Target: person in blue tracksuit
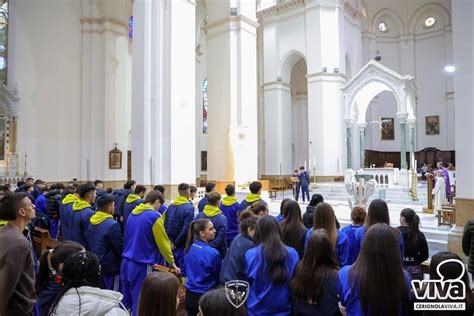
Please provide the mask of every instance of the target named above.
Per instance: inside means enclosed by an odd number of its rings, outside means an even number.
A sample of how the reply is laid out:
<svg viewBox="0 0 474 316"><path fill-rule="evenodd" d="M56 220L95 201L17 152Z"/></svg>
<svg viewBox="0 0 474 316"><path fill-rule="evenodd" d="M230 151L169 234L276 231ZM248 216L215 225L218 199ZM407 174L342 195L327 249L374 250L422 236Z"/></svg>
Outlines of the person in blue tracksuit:
<svg viewBox="0 0 474 316"><path fill-rule="evenodd" d="M110 195L105 195L97 199L97 211L90 219L90 224L87 229L86 238L88 244L91 251L95 253L99 258L101 266L101 272L104 282L105 289L119 291L120 269L123 247L123 238L121 233L119 224L113 219L114 205L114 198Z"/></svg>
<svg viewBox="0 0 474 316"><path fill-rule="evenodd" d="M351 264L351 252L350 248L351 246L348 237L343 233L336 228L336 220L333 208L330 204L323 202L317 205L314 216L313 221L313 227L308 230L306 234L306 238L305 245L314 231L322 228L326 230L331 240L332 245L335 247L335 252L341 267L347 265Z"/></svg>
<svg viewBox="0 0 474 316"><path fill-rule="evenodd" d="M182 275L186 277L186 268L184 264L184 250L186 243L186 239L190 225L194 218L194 207L190 204L188 199L189 195L189 185L185 183L178 184L178 192L179 196L175 198L173 202L168 207L164 216L165 218L164 223L167 235L172 243L173 253L176 263L181 269Z"/></svg>
<svg viewBox="0 0 474 316"><path fill-rule="evenodd" d="M219 284L219 275L222 263L222 260L217 250L209 245L208 243L215 238L216 231L211 220L204 218L195 220L191 223L185 249L185 264L188 268L186 281L184 285L186 289L185 306L188 316L193 316L199 314L199 307L198 303L201 296Z"/></svg>
<svg viewBox="0 0 474 316"><path fill-rule="evenodd" d="M204 211L204 207L208 204L208 195L209 193L214 191L215 189L215 184L213 183L207 183L205 187L206 193L205 192L205 197L200 200L198 204L198 210L200 213Z"/></svg>
<svg viewBox="0 0 474 316"><path fill-rule="evenodd" d="M271 216L263 216L257 222L254 237L257 243L257 246L248 250L245 255L245 264L246 278L249 283L249 294L247 302L248 315L291 315L292 311L291 296L289 288L289 283L298 262L298 255L295 249L284 245L280 237L280 230L279 225L275 218Z"/></svg>
<svg viewBox="0 0 474 316"><path fill-rule="evenodd" d="M390 220L388 207L385 201L378 199L374 199L370 204L367 213L367 218L364 226L360 227L355 231L354 236L353 242L351 246L352 250L352 256L355 261L360 251L364 239L364 235L369 227L377 223L384 223L390 226ZM404 249L404 242L402 233L398 230L394 228L393 231L397 237L399 245L400 253L403 259Z"/></svg>
<svg viewBox="0 0 474 316"><path fill-rule="evenodd" d="M163 218L157 210L164 201L162 194L155 190L148 193L143 203L139 204L132 212L127 221L125 232L124 245L120 273L121 291L124 296L122 301L126 308L132 308L132 315L137 315L139 293L143 282L147 275L152 272L152 265L159 263L163 263L163 258L169 266L176 269L179 274L180 269L176 266L171 249L170 242L164 228Z"/></svg>
<svg viewBox="0 0 474 316"><path fill-rule="evenodd" d="M123 232L124 229L124 210L125 202L129 194L133 194L134 191L136 186L136 181L132 180L128 180L123 186L123 189L114 191L115 200L115 204L114 217L119 223Z"/></svg>
<svg viewBox="0 0 474 316"><path fill-rule="evenodd" d="M60 232L63 240L70 240L70 235L71 235L69 227L69 223L72 212L72 207L74 202L79 199L78 193L75 193L74 189L68 187L64 192L64 197L61 202L59 209L60 227Z"/></svg>
<svg viewBox="0 0 474 316"><path fill-rule="evenodd" d="M70 234L69 239L79 243L89 250L89 246L85 237L86 232L89 225L91 216L95 214L95 211L91 208L94 203L96 196L95 186L91 183L87 183L79 186L78 189L79 199L74 201L68 223L68 227Z"/></svg>
<svg viewBox="0 0 474 316"><path fill-rule="evenodd" d="M146 187L142 185L137 185L135 188L134 193L129 194L125 200L124 206L123 208L124 224L126 228L126 223L127 219L134 208L138 205L142 203L143 203L146 192Z"/></svg>
<svg viewBox="0 0 474 316"><path fill-rule="evenodd" d="M293 172L292 177L294 178L298 178L298 181L296 182L292 182L293 197L297 200L297 199L299 195L300 190L299 173L298 169L295 169Z"/></svg>
<svg viewBox="0 0 474 316"><path fill-rule="evenodd" d="M305 167L301 166L300 171L298 175L299 182L301 189L303 202L305 202L305 197L307 197L307 201L309 202L310 201L309 190L310 178L309 174L305 169ZM296 201L298 201L298 194L296 197Z"/></svg>
<svg viewBox="0 0 474 316"><path fill-rule="evenodd" d="M227 246L230 246L231 243L237 235L239 230L239 220L238 215L240 207L240 204L235 196L235 188L232 184L228 184L225 189L227 196L223 198L219 207L227 219L227 227L226 236Z"/></svg>
<svg viewBox="0 0 474 316"><path fill-rule="evenodd" d="M221 195L217 192L212 191L208 196L208 203L205 207L203 212L196 215L195 219L203 218L207 218L211 220L216 231L215 239L209 241L209 245L217 250L222 258L224 258L227 251L226 239L227 223L227 218L218 207L221 197Z"/></svg>
<svg viewBox="0 0 474 316"><path fill-rule="evenodd" d="M351 214L351 219L352 223L349 225L341 229L341 232L345 233L349 239L350 244L351 244L351 255L350 264L351 264L356 261L357 256L354 252L354 247L352 247L354 243L355 233L356 230L364 225L365 218L366 216L366 212L364 208L359 206L357 206L352 209Z"/></svg>
<svg viewBox="0 0 474 316"><path fill-rule="evenodd" d="M194 200L194 199L197 193L197 187L193 185L191 185L190 188L190 193L189 200L192 205Z"/></svg>
<svg viewBox="0 0 474 316"><path fill-rule="evenodd" d="M48 212L47 201L47 197L49 193L49 189L47 186L43 186L40 190L41 192L36 198L34 203L36 208L36 216L34 221L34 225L37 227L46 229L50 230L50 218Z"/></svg>
<svg viewBox="0 0 474 316"><path fill-rule="evenodd" d="M384 223L378 223L373 225L368 229L358 257L354 264L341 268L338 274L339 281L338 288L340 302L347 315L361 316L366 315L408 315L410 307L410 294L411 288L409 274L403 270L402 262L398 246L398 241L391 227Z"/></svg>
<svg viewBox="0 0 474 316"><path fill-rule="evenodd" d="M246 280L245 267L245 253L251 248L255 246L253 239L255 232L256 221L260 218L247 210L240 213L239 220L240 221L239 228L241 233L236 237L230 246L223 262L220 274L220 282L224 284L228 281L233 280Z"/></svg>
<svg viewBox="0 0 474 316"><path fill-rule="evenodd" d="M165 198L165 187L162 185L155 185L153 189L154 190L158 190ZM167 207L165 204L162 204L158 210L159 213L162 214L166 211Z"/></svg>
<svg viewBox="0 0 474 316"><path fill-rule="evenodd" d="M258 202L262 203L266 205L266 202L260 197L262 185L259 181L255 181L251 183L250 182L249 189L251 193L247 195L245 199L240 203L240 211L243 211L256 202Z"/></svg>

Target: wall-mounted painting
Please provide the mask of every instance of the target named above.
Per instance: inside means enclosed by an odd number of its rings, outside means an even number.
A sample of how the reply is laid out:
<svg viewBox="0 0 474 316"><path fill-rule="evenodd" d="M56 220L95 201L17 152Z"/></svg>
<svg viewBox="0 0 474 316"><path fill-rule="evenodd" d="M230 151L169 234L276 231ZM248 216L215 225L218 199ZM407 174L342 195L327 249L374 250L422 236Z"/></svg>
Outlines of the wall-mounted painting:
<svg viewBox="0 0 474 316"><path fill-rule="evenodd" d="M426 116L425 119L425 127L426 135L438 135L440 134L440 130L439 117L438 115L434 116Z"/></svg>
<svg viewBox="0 0 474 316"><path fill-rule="evenodd" d="M395 139L394 126L394 118L382 118L380 119L381 123L381 140L393 140Z"/></svg>
<svg viewBox="0 0 474 316"><path fill-rule="evenodd" d="M114 149L110 150L109 153L109 169L121 169L122 167L122 152L117 148L117 144L116 144Z"/></svg>

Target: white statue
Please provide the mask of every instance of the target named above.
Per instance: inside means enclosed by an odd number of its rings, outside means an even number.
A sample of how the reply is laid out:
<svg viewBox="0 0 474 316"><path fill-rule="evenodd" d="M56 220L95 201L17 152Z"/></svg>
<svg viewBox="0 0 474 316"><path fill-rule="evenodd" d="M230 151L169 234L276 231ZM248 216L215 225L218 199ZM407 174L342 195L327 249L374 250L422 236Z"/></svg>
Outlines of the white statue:
<svg viewBox="0 0 474 316"><path fill-rule="evenodd" d="M434 210L435 214L438 210L442 210L442 205L444 204L446 197L446 183L444 178L442 174L442 170L438 170L436 173L436 183L434 189L432 190L432 194L433 194L435 198Z"/></svg>
<svg viewBox="0 0 474 316"><path fill-rule="evenodd" d="M353 176L350 180L345 182L346 191L348 192L349 196L349 205L352 210L352 201L351 196L355 199L356 206L361 206L365 208L367 204L368 199L374 192L377 184L376 180L372 179L366 182L362 177L358 183Z"/></svg>

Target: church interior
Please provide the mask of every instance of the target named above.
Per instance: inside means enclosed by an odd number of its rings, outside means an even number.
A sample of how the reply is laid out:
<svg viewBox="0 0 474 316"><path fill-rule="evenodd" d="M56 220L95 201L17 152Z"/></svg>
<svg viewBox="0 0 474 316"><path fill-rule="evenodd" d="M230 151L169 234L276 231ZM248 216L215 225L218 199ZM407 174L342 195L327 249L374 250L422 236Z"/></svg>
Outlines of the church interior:
<svg viewBox="0 0 474 316"><path fill-rule="evenodd" d="M351 209L357 205L366 207L373 199L384 199L389 206L391 226L399 226L400 210L412 208L420 218L420 229L426 235L430 257L439 251L452 251L468 262L461 245L465 224L474 217L474 123L474 1L468 0L46 0L0 0L0 184L10 184L12 188L29 177L51 183L85 183L101 179L105 188L120 189L129 179L150 189L159 184L166 188L165 199L168 205L177 195L180 182L197 186L196 204L205 194L206 183L215 183L218 192L225 195L225 185L234 184L238 200L244 199L253 180L262 182L262 197L268 204L270 215L279 215L282 199L297 199L303 213L310 199L298 201L302 170L309 175L308 189L311 195L320 194L331 204L341 227L351 224ZM443 170L444 188L437 189L437 170ZM440 191L445 198L438 203Z"/></svg>

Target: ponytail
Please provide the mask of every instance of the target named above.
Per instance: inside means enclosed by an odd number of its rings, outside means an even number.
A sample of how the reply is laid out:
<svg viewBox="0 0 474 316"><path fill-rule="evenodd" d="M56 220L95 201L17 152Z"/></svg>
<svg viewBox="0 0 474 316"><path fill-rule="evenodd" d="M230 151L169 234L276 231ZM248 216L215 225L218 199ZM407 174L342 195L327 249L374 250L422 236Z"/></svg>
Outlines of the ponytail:
<svg viewBox="0 0 474 316"><path fill-rule="evenodd" d="M420 233L419 226L420 221L419 217L415 212L415 211L409 208L407 208L402 210L400 215L405 218L405 220L408 225L410 229L409 237L410 239L410 243L413 245L418 246L419 237Z"/></svg>
<svg viewBox="0 0 474 316"><path fill-rule="evenodd" d="M211 221L207 218L201 218L196 220L191 223L189 228L185 249L185 253L187 253L192 245L196 239L200 239L200 232L205 230L207 224Z"/></svg>

